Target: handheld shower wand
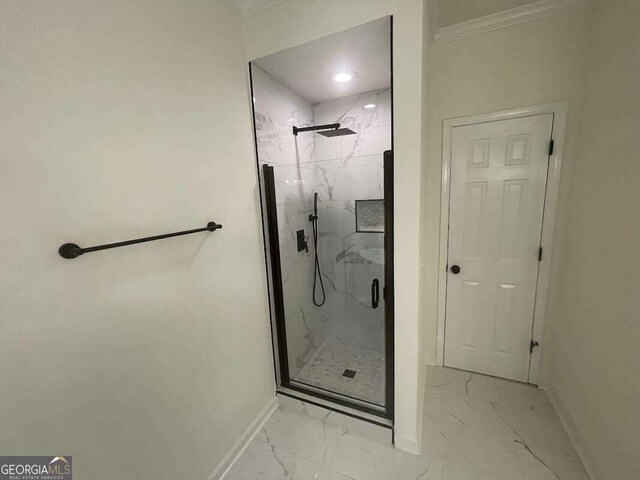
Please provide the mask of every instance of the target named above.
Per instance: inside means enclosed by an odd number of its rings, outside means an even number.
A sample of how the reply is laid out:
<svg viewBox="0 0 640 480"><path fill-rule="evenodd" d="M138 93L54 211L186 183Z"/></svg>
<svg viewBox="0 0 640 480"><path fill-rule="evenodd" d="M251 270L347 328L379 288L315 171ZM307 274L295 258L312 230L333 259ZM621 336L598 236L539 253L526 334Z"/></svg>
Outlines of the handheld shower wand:
<svg viewBox="0 0 640 480"><path fill-rule="evenodd" d="M317 191L314 195L314 203L313 214L309 214L309 219L312 224L314 248L314 269L313 292L313 302L317 307L324 305L326 299L326 295L323 283L318 254L318 213L317 209L318 197ZM316 284L318 278L322 292L322 302L316 300Z"/></svg>

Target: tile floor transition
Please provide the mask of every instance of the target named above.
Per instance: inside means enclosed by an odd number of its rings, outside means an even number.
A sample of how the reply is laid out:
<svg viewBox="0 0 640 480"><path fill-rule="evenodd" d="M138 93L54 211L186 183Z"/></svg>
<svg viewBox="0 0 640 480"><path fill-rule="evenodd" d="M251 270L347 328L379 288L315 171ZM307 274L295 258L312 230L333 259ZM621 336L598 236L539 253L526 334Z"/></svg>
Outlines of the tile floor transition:
<svg viewBox="0 0 640 480"><path fill-rule="evenodd" d="M384 407L385 366L383 353L356 346L346 344L334 339L329 339L321 344L309 360L295 377L296 381L348 396ZM343 376L344 371L348 369L356 371L355 377L351 378Z"/></svg>
<svg viewBox="0 0 640 480"><path fill-rule="evenodd" d="M297 412L281 409L277 410L226 476L225 480L509 480L589 480L544 391L528 385L441 367L428 367L421 456L412 455L354 434L347 430Z"/></svg>

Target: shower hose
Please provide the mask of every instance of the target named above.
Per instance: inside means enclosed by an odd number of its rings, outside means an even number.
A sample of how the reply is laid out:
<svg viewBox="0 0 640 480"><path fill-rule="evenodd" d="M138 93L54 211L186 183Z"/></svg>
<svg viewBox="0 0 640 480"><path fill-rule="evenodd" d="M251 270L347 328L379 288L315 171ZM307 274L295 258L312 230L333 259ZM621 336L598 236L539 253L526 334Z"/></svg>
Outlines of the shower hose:
<svg viewBox="0 0 640 480"><path fill-rule="evenodd" d="M324 305L326 300L326 296L321 273L318 255L318 235L317 220L318 222L317 210L314 215L311 217L313 233L314 249L314 254L315 258L314 263L313 295L313 302L317 307ZM316 299L317 281L318 279L321 288L322 294L322 300L321 302Z"/></svg>

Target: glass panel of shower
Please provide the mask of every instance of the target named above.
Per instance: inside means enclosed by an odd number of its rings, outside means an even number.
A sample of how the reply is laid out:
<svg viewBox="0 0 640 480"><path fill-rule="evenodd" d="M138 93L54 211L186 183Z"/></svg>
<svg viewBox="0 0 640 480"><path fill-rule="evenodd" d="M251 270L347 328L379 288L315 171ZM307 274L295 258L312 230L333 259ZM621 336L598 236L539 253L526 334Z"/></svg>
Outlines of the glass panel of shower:
<svg viewBox="0 0 640 480"><path fill-rule="evenodd" d="M274 338L279 387L286 387L378 415L391 418L393 399L393 358L392 253L389 249L392 239L392 152L391 17L382 19L253 61L250 65L258 171L260 179Z"/></svg>

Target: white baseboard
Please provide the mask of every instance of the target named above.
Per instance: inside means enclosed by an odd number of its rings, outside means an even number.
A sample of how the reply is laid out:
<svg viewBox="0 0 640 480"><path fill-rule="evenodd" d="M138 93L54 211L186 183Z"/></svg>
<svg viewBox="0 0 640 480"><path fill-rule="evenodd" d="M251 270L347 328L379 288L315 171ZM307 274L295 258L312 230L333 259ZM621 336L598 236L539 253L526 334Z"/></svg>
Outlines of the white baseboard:
<svg viewBox="0 0 640 480"><path fill-rule="evenodd" d="M578 427L564 403L559 396L555 387L545 384L542 389L546 392L549 399L552 405L571 441L590 479L591 480L601 480L605 478L596 458L588 447L586 442Z"/></svg>
<svg viewBox="0 0 640 480"><path fill-rule="evenodd" d="M419 443L416 439L409 439L399 436L396 433L394 436L394 444L396 448L409 453L417 455L421 455Z"/></svg>
<svg viewBox="0 0 640 480"><path fill-rule="evenodd" d="M277 398L274 396L260 412L234 444L230 450L207 478L207 480L223 480L228 472L233 466L254 438L278 407Z"/></svg>

